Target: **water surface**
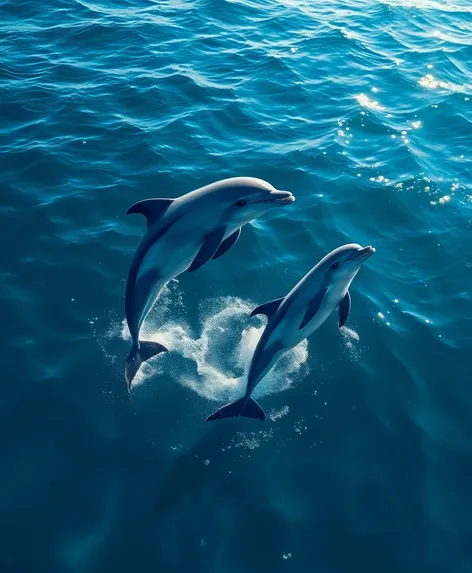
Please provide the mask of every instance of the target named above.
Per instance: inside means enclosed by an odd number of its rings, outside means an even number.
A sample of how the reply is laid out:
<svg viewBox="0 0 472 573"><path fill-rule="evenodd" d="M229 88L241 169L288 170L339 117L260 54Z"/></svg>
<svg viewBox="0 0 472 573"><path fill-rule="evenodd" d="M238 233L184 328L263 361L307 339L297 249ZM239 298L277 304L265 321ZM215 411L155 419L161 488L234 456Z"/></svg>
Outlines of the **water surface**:
<svg viewBox="0 0 472 573"><path fill-rule="evenodd" d="M471 247L472 18L469 0L342 0L321 2L277 0L53 1L46 5L28 0L1 3L0 34L0 89L2 381L0 408L3 471L0 483L0 568L3 573L210 573L309 571L320 573L470 573L472 566L470 505L472 394L470 379L472 254ZM145 334L172 349L145 367L129 400L122 375L129 346L124 319L124 286L131 259L144 227L141 219L124 215L133 202L151 196L175 197L218 179L237 175L258 176L297 195L296 204L273 212L243 229L239 243L227 255L170 284L146 325ZM257 391L269 420L205 424L203 419L219 405L243 392L246 367L265 321L248 317L254 306L283 295L328 251L350 241L378 249L353 282L349 329L339 333L334 315L319 331L285 357Z"/></svg>

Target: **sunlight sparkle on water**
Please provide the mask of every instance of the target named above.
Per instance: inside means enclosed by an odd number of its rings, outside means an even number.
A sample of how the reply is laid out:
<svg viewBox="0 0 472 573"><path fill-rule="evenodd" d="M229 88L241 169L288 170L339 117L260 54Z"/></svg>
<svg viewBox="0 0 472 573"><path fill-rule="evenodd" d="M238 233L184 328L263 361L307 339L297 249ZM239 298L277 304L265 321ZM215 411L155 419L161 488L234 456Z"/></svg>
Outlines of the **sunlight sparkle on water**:
<svg viewBox="0 0 472 573"><path fill-rule="evenodd" d="M464 84L460 85L449 82L439 80L431 74L427 74L419 80L418 84L427 89L434 89L441 88L445 90L456 92L466 91L472 88L472 84Z"/></svg>
<svg viewBox="0 0 472 573"><path fill-rule="evenodd" d="M385 111L385 107L380 104L378 102L371 99L366 95L364 94L360 94L356 96L355 97L359 104L363 107L365 107L374 111Z"/></svg>

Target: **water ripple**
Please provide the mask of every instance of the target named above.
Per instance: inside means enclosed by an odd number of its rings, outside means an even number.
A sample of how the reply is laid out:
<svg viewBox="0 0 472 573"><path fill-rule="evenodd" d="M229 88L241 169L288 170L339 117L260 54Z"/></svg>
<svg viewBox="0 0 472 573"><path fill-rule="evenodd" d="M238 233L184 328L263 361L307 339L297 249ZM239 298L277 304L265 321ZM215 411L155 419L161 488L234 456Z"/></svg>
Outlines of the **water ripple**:
<svg viewBox="0 0 472 573"><path fill-rule="evenodd" d="M0 503L7 528L1 535L8 549L1 571L129 571L138 556L148 570L193 571L313 569L313 554L319 571L350 570L468 572L471 568L465 475L470 475L471 391L468 383L472 326L470 237L471 233L472 25L469 0L346 0L318 3L307 0L191 0L55 1L47 6L27 0L3 3L0 24L0 109L2 253L1 288L4 335L2 419L7 473ZM143 229L143 221L124 215L132 202L154 195L176 197L210 181L239 174L261 177L297 195L294 206L274 211L245 227L234 250L194 274L180 277L156 308L146 334L171 345L173 351L143 371L144 382L126 402L122 366L129 344L122 329L124 283L131 258ZM248 317L252 306L283 295L329 250L349 241L375 245L377 252L352 283L350 327L339 334L334 317L274 371L260 391L269 415L267 430L253 430L244 425L207 428L202 422L215 403L242 394L245 370L262 324ZM167 527L145 521L157 491ZM333 549L333 539L355 539L343 553Z"/></svg>

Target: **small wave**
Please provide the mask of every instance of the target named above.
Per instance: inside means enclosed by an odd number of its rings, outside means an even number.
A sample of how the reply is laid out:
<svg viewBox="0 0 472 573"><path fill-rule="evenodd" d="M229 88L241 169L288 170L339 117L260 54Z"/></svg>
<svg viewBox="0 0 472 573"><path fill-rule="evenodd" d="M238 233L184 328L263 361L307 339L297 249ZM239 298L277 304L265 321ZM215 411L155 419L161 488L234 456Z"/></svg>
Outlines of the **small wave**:
<svg viewBox="0 0 472 573"><path fill-rule="evenodd" d="M385 4L403 8L427 10L442 12L469 12L469 7L464 4L462 5L456 1L441 2L437 0L380 0Z"/></svg>
<svg viewBox="0 0 472 573"><path fill-rule="evenodd" d="M442 81L436 78L431 74L427 74L419 80L418 84L426 89L433 90L439 88L452 92L462 93L466 93L472 89L472 84L462 84L462 85L447 81Z"/></svg>
<svg viewBox="0 0 472 573"><path fill-rule="evenodd" d="M383 106L378 102L373 100L366 95L364 94L360 94L356 96L356 99L361 106L371 110L374 111L379 111L377 112L385 111L386 108Z"/></svg>

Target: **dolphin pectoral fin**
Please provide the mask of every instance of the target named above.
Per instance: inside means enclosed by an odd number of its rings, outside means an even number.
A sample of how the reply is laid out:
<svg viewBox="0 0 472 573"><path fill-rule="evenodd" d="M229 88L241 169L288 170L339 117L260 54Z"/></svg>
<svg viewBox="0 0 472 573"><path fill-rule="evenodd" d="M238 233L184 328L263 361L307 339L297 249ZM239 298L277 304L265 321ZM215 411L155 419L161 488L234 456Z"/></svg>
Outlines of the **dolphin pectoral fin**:
<svg viewBox="0 0 472 573"><path fill-rule="evenodd" d="M125 370L125 379L128 392L130 393L133 379L139 370L142 363L147 360L160 353L168 351L166 347L159 343L146 341L140 341L139 348L134 344L127 359Z"/></svg>
<svg viewBox="0 0 472 573"><path fill-rule="evenodd" d="M127 214L141 214L146 217L148 226L149 226L155 222L161 217L174 201L173 199L161 198L152 198L140 201L134 204L128 209Z"/></svg>
<svg viewBox="0 0 472 573"><path fill-rule="evenodd" d="M251 312L250 316L252 317L259 314L264 314L269 318L276 313L280 305L284 299L282 296L281 298L270 301L263 304L257 307Z"/></svg>
<svg viewBox="0 0 472 573"><path fill-rule="evenodd" d="M226 231L226 227L220 227L207 235L194 260L187 271L192 272L197 270L212 258L219 247Z"/></svg>
<svg viewBox="0 0 472 573"><path fill-rule="evenodd" d="M237 230L224 240L223 240L215 253L212 258L216 259L220 257L230 250L237 242L241 233L241 228L238 228Z"/></svg>
<svg viewBox="0 0 472 573"><path fill-rule="evenodd" d="M305 326L311 321L318 311L320 307L324 297L328 289L321 289L315 297L310 303L308 309L305 314L301 324L300 323L299 330L301 330Z"/></svg>
<svg viewBox="0 0 472 573"><path fill-rule="evenodd" d="M351 304L351 300L349 290L346 294L342 300L339 306L339 328L344 326L348 318L350 312Z"/></svg>
<svg viewBox="0 0 472 573"><path fill-rule="evenodd" d="M243 398L230 403L222 407L206 418L206 421L210 421L219 419L236 417L240 416L257 419L264 421L265 419L265 414L263 410L257 402L251 398L247 399Z"/></svg>

